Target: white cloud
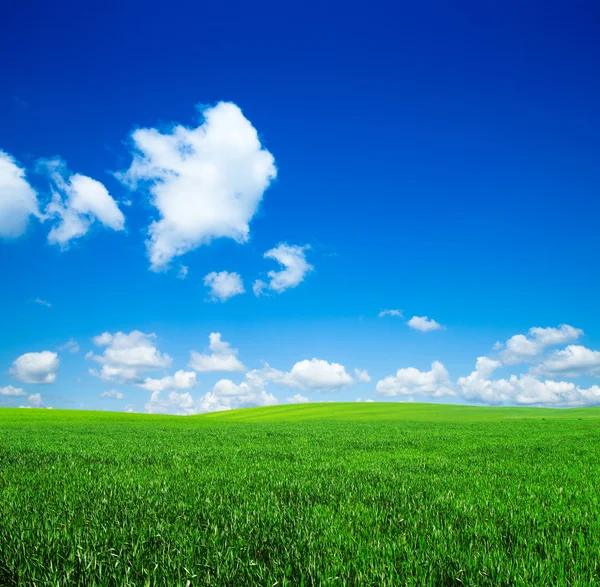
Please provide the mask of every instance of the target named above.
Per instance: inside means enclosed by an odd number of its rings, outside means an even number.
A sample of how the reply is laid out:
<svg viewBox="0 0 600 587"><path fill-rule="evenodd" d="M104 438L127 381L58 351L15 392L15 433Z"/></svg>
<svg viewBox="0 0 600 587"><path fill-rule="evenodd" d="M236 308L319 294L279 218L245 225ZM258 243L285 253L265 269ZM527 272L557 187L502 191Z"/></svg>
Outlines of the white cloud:
<svg viewBox="0 0 600 587"><path fill-rule="evenodd" d="M101 399L102 398L113 398L119 400L120 400L124 399L125 395L122 393L116 390L108 390L110 391L105 391L100 394Z"/></svg>
<svg viewBox="0 0 600 587"><path fill-rule="evenodd" d="M141 372L169 367L172 361L171 357L160 352L156 347L154 342L156 338L155 334L148 334L135 330L128 334L119 331L113 335L106 332L93 339L94 344L101 347L107 347L101 355L95 355L90 352L85 356L101 364L102 368L100 372L92 369L90 373L107 381L114 381L129 384L138 384L143 383Z"/></svg>
<svg viewBox="0 0 600 587"><path fill-rule="evenodd" d="M31 216L40 217L36 192L25 179L25 172L9 154L0 149L0 238L9 239L16 238L22 235L26 230Z"/></svg>
<svg viewBox="0 0 600 587"><path fill-rule="evenodd" d="M417 330L421 332L428 332L438 330L444 328L439 323L432 319L430 319L426 316L418 317L420 316L413 316L407 323L410 328Z"/></svg>
<svg viewBox="0 0 600 587"><path fill-rule="evenodd" d="M541 364L536 367L532 370L535 374L549 376L577 377L583 375L591 375L600 376L600 351L595 351L580 345L568 345L565 349L556 351L543 360Z"/></svg>
<svg viewBox="0 0 600 587"><path fill-rule="evenodd" d="M377 316L381 318L387 316L399 317L403 317L403 313L402 310L394 309L384 309L386 310L381 310Z"/></svg>
<svg viewBox="0 0 600 587"><path fill-rule="evenodd" d="M106 227L116 231L124 230L125 220L123 215L117 204L102 183L89 177L79 174L70 175L64 162L59 159L40 161L39 168L46 171L52 181L52 199L45 209L46 218L52 218L56 220L48 236L48 241L52 244L58 244L64 249L71 240L85 235L96 220Z"/></svg>
<svg viewBox="0 0 600 587"><path fill-rule="evenodd" d="M233 272L222 271L220 272L212 272L206 275L204 279L205 286L210 288L211 301L219 301L223 302L236 295L245 293L241 276L237 273Z"/></svg>
<svg viewBox="0 0 600 587"><path fill-rule="evenodd" d="M187 276L189 272L189 270L188 266L180 265L180 269L178 274L177 277L179 279L185 279Z"/></svg>
<svg viewBox="0 0 600 587"><path fill-rule="evenodd" d="M550 405L558 407L571 407L600 404L600 386L593 386L586 389L575 385L571 382L547 380L542 381L531 375L525 374L518 376L512 375L507 379L489 380L479 377L474 377L472 373L469 378L460 378L458 382L461 394L465 399L487 404L530 405Z"/></svg>
<svg viewBox="0 0 600 587"><path fill-rule="evenodd" d="M210 341L209 348L212 354L201 354L195 351L191 351L191 357L188 366L196 372L223 371L241 371L246 370L244 366L237 358L237 349L231 348L230 344L221 340L221 333L212 333L208 336Z"/></svg>
<svg viewBox="0 0 600 587"><path fill-rule="evenodd" d="M371 381L371 377L369 376L367 371L356 368L355 367L354 372L356 380L360 382L367 383Z"/></svg>
<svg viewBox="0 0 600 587"><path fill-rule="evenodd" d="M367 403L373 403L374 401L373 399L369 399L363 400L363 399L359 397L354 401L360 403L360 402Z"/></svg>
<svg viewBox="0 0 600 587"><path fill-rule="evenodd" d="M221 398L210 392L196 399L193 398L189 392L183 393L172 392L165 398L160 397L160 392L157 391L152 393L150 400L145 405L143 410L147 413L162 414L173 413L180 415L189 415L227 410L231 409L231 401L227 398Z"/></svg>
<svg viewBox="0 0 600 587"><path fill-rule="evenodd" d="M249 372L249 374L259 379L305 390L336 391L354 383L353 379L346 371L343 365L314 358L313 359L300 361L293 366L290 372L284 372L271 368L267 363L262 369Z"/></svg>
<svg viewBox="0 0 600 587"><path fill-rule="evenodd" d="M80 349L78 342L72 339L71 339L64 344L58 347L59 352L60 351L67 351L71 353L78 353Z"/></svg>
<svg viewBox="0 0 600 587"><path fill-rule="evenodd" d="M28 401L32 407L41 407L42 405L42 399L40 393L35 393L37 394L33 394L28 397Z"/></svg>
<svg viewBox="0 0 600 587"><path fill-rule="evenodd" d="M157 379L146 377L143 383L138 384L139 387L148 391L152 392L168 390L185 390L193 388L196 384L196 373L193 371L178 370L174 375Z"/></svg>
<svg viewBox="0 0 600 587"><path fill-rule="evenodd" d="M54 382L56 378L56 373L60 363L57 353L48 351L26 353L18 357L13 363L10 373L18 379L26 383L39 384L49 384Z"/></svg>
<svg viewBox="0 0 600 587"><path fill-rule="evenodd" d="M135 410L133 404L127 404L123 409L124 412L127 413L135 413Z"/></svg>
<svg viewBox="0 0 600 587"><path fill-rule="evenodd" d="M161 397L160 390L155 390L144 408L147 413L175 413L181 415L187 415L233 409L248 406L265 406L278 404L277 400L273 395L266 392L265 388L266 382L253 376L250 372L241 383L237 384L228 379L221 379L214 385L213 390L195 399L189 392L184 393L170 392L166 398Z"/></svg>
<svg viewBox="0 0 600 587"><path fill-rule="evenodd" d="M280 263L284 267L279 271L269 271L268 276L270 279L269 283L259 280L255 281L253 288L255 295L261 295L266 288L277 293L281 293L286 290L297 286L303 281L306 275L314 269L306 260L304 251L310 248L308 245L303 246L289 245L284 242L264 253L264 258L273 259Z"/></svg>
<svg viewBox="0 0 600 587"><path fill-rule="evenodd" d="M34 303L50 308L52 305L51 303L45 300L38 298L37 297L34 301Z"/></svg>
<svg viewBox="0 0 600 587"><path fill-rule="evenodd" d="M264 281L260 280L256 280L253 284L252 288L253 290L254 295L258 297L259 296L263 294L264 290L268 287L266 283Z"/></svg>
<svg viewBox="0 0 600 587"><path fill-rule="evenodd" d="M582 330L568 325L564 324L556 328L550 327L546 328L536 327L530 328L527 335L519 334L515 335L508 339L504 345L501 343L496 343L495 347L496 351L504 347L504 350L499 354L504 364L511 365L525 362L529 362L540 356L547 347L560 345L569 342L574 341L584 334Z"/></svg>
<svg viewBox="0 0 600 587"><path fill-rule="evenodd" d="M21 388L16 388L11 385L0 388L0 396L11 397L23 397L28 394Z"/></svg>
<svg viewBox="0 0 600 587"><path fill-rule="evenodd" d="M300 394L296 394L292 396L287 398L287 403L292 404L296 404L307 403L309 402L309 398Z"/></svg>
<svg viewBox="0 0 600 587"><path fill-rule="evenodd" d="M376 393L389 397L412 395L425 395L433 397L438 397L454 395L449 378L448 372L440 361L434 361L431 366L431 370L427 372L423 372L413 367L399 369L395 376L389 376L377 382L376 387Z"/></svg>
<svg viewBox="0 0 600 587"><path fill-rule="evenodd" d="M157 271L166 269L172 259L218 238L230 238L240 243L247 242L249 237L249 223L256 212L265 191L276 175L274 158L261 144L256 130L234 103L220 102L215 106L202 109L203 123L194 129L178 125L170 132L162 133L155 128L135 130L132 135L135 150L130 168L117 176L133 189L143 183L147 185L153 206L157 209L160 218L150 225L147 244L152 270Z"/></svg>

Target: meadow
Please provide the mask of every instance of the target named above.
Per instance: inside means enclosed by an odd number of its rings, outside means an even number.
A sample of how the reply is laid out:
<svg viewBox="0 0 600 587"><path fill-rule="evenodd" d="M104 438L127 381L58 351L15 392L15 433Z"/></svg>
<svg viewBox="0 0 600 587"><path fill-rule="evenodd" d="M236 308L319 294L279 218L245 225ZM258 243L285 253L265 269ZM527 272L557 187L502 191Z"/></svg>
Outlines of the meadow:
<svg viewBox="0 0 600 587"><path fill-rule="evenodd" d="M188 417L74 411L0 409L0 586L149 585L281 586L338 585L358 586L443 585L600 585L600 409L481 408L391 403L364 404L313 404L250 409Z"/></svg>

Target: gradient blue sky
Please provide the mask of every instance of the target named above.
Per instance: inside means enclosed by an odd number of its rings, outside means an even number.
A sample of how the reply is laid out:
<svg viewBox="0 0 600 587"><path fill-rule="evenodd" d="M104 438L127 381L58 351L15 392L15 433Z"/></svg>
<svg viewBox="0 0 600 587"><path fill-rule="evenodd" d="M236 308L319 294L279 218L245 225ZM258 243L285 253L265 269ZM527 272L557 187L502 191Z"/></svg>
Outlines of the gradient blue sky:
<svg viewBox="0 0 600 587"><path fill-rule="evenodd" d="M32 218L24 235L0 241L0 389L21 389L0 394L0 405L33 405L143 411L152 394L138 385L145 377L163 378L189 368L189 351L205 352L212 331L237 350L246 370L199 372L194 387L162 387L153 404L160 412L200 411L200 398L211 393L212 405L251 405L258 389L281 403L297 393L312 401L365 399L575 405L600 403L599 220L600 170L600 6L595 2L557 2L305 3L163 3L121 2L48 4L34 1L6 5L1 22L0 147L23 170L43 212L50 198L50 181L39 160L61 158L70 171L102 182L125 216L125 230L116 231L95 222L87 234L60 247L47 241L53 221ZM132 191L114 175L131 167L133 130L152 127L168 133L174 123L197 128L204 107L233 102L258 133L262 147L272 153L277 172L250 221L250 240L215 239L173 260L171 271L151 271L145 243L150 222L160 218L143 185ZM156 333L153 345L173 358L168 368L140 369L128 380L107 380L88 372L102 365L84 354L104 352L91 339L102 333L133 332ZM296 286L261 297L252 294L252 282L281 267L263 254L282 243L305 247L306 261L314 267ZM53 383L34 383L12 364L21 354L56 351ZM205 275L226 270L241 275L247 293L223 301L209 301ZM213 385L220 379L249 383L244 372L257 369L262 373L250 392L219 396ZM314 358L343 366L350 380L309 365L300 379L291 369L297 363ZM407 324L412 316L428 316L444 328L422 333ZM492 346L520 334L518 358ZM499 364L476 372L477 385L458 378L469 376L482 355ZM0 228L12 208L2 202L0 177ZM354 368L367 369L371 382L357 382ZM78 342L79 353L58 349L70 339ZM449 377L431 371L433 361L441 361ZM99 398L107 390L118 390L125 399ZM403 317L378 315L384 309L402 309ZM176 278L180 263L189 268L185 279ZM282 373L269 376L262 361ZM536 334L530 327L555 329Z"/></svg>

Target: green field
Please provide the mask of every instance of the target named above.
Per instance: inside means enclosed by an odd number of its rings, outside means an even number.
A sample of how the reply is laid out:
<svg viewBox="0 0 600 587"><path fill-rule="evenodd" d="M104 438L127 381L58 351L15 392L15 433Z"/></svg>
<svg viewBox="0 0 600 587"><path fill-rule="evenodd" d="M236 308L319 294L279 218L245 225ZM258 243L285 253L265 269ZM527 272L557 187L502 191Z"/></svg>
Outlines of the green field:
<svg viewBox="0 0 600 587"><path fill-rule="evenodd" d="M235 587L250 585L600 585L600 409L555 410L520 408L480 408L389 403L355 404L335 403L249 409L191 417L178 417L74 411L0 409L0 585L227 585Z"/></svg>

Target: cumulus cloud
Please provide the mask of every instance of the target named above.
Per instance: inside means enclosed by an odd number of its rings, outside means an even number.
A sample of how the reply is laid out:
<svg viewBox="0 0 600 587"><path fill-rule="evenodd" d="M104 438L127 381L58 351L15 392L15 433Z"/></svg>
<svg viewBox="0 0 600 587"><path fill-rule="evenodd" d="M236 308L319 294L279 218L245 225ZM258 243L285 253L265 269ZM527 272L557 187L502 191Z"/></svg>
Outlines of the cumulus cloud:
<svg viewBox="0 0 600 587"><path fill-rule="evenodd" d="M119 400L120 400L124 399L125 395L122 393L118 391L113 389L114 390L105 391L100 394L101 399L102 398L113 398Z"/></svg>
<svg viewBox="0 0 600 587"><path fill-rule="evenodd" d="M583 375L589 375L600 376L600 351L595 351L580 345L568 345L565 349L556 351L551 354L532 370L536 375L571 377L575 377Z"/></svg>
<svg viewBox="0 0 600 587"><path fill-rule="evenodd" d="M253 286L253 291L257 296L262 294L267 289L277 293L281 293L287 289L295 287L301 283L309 272L315 268L306 261L305 250L311 248L307 245L303 246L290 245L283 243L264 253L264 257L268 259L272 259L278 262L284 268L278 271L269 271L268 276L270 279L268 283L261 280L256 280Z"/></svg>
<svg viewBox="0 0 600 587"><path fill-rule="evenodd" d="M204 283L206 287L210 288L210 299L213 301L219 301L223 302L236 295L243 294L245 291L241 277L238 273L232 272L222 271L220 272L212 272L206 275L204 279Z"/></svg>
<svg viewBox="0 0 600 587"><path fill-rule="evenodd" d="M21 388L16 388L11 385L0 388L0 396L11 397L23 397L28 394Z"/></svg>
<svg viewBox="0 0 600 587"><path fill-rule="evenodd" d="M152 414L162 414L173 413L177 415L190 415L202 413L220 411L232 409L230 398L220 398L211 392L205 394L198 398L194 399L189 392L184 393L170 392L167 397L162 397L160 391L156 391L152 393L150 400L144 405L144 412Z"/></svg>
<svg viewBox="0 0 600 587"><path fill-rule="evenodd" d="M307 403L309 402L309 398L300 394L296 394L292 396L287 398L287 403L292 404L296 404Z"/></svg>
<svg viewBox="0 0 600 587"><path fill-rule="evenodd" d="M402 310L394 309L384 309L386 310L381 310L378 315L379 319L380 318L387 316L399 317L403 317L403 313Z"/></svg>
<svg viewBox="0 0 600 587"><path fill-rule="evenodd" d="M54 224L48 236L48 242L65 248L71 240L84 236L90 229L93 223L97 221L105 227L117 231L124 230L125 219L116 202L109 193L104 185L98 181L84 175L69 173L64 162L58 159L40 161L38 167L47 173L51 181L52 200L45 209L46 218L54 219Z"/></svg>
<svg viewBox="0 0 600 587"><path fill-rule="evenodd" d="M502 361L505 365L512 365L525 362L530 362L534 360L542 354L546 348L553 346L558 346L576 340L584 334L583 330L564 324L556 328L550 327L547 328L535 327L530 328L527 335L519 334L513 336L504 343L496 343L495 348L497 350L504 349L500 354Z"/></svg>
<svg viewBox="0 0 600 587"><path fill-rule="evenodd" d="M436 361L432 363L430 371L423 372L413 367L399 369L395 376L389 376L377 382L376 387L376 393L389 397L413 395L424 395L432 397L438 397L454 395L451 385L448 372L440 361Z"/></svg>
<svg viewBox="0 0 600 587"><path fill-rule="evenodd" d="M488 379L485 370L479 370L479 358L478 365L473 373L467 377L459 378L458 382L459 392L466 400L487 404L526 405L549 405L559 407L570 407L600 404L600 387L595 386L585 389L571 382L548 380L542 381L529 374L512 375L508 378L492 380Z"/></svg>
<svg viewBox="0 0 600 587"><path fill-rule="evenodd" d="M0 238L7 239L17 238L25 233L31 216L40 218L36 191L32 188L25 178L25 170L18 165L14 158L0 149Z"/></svg>
<svg viewBox="0 0 600 587"><path fill-rule="evenodd" d="M225 371L241 371L245 370L245 366L237 359L237 349L231 348L230 344L222 340L220 333L210 333L209 338L210 343L209 346L210 354L201 354L195 351L191 351L191 357L188 366L196 372Z"/></svg>
<svg viewBox="0 0 600 587"><path fill-rule="evenodd" d="M196 384L196 373L193 371L178 370L174 375L168 376L158 379L146 377L143 383L138 384L138 387L151 392L162 391L170 389L173 390L185 390L193 388Z"/></svg>
<svg viewBox="0 0 600 587"><path fill-rule="evenodd" d="M189 392L184 393L172 392L163 398L159 390L153 391L150 399L146 404L144 409L148 413L173 413L181 415L187 415L226 410L249 406L263 406L274 405L278 403L277 399L265 389L267 382L249 373L241 383L237 384L229 379L221 379L216 383L211 391L195 399Z"/></svg>
<svg viewBox="0 0 600 587"><path fill-rule="evenodd" d="M29 404L33 407L41 407L42 405L42 401L41 394L37 393L35 394L29 395L28 400Z"/></svg>
<svg viewBox="0 0 600 587"><path fill-rule="evenodd" d="M56 378L56 373L59 367L60 362L57 353L48 351L26 353L18 357L13 363L10 373L18 379L26 383L37 384L49 384L54 382Z"/></svg>
<svg viewBox="0 0 600 587"><path fill-rule="evenodd" d="M179 279L186 279L187 276L189 272L189 270L188 266L180 265L180 269L178 274L177 277Z"/></svg>
<svg viewBox="0 0 600 587"><path fill-rule="evenodd" d="M213 394L217 397L228 401L232 407L252 406L263 406L276 405L278 402L276 398L265 390L265 382L251 375L244 380L239 385L228 379L221 379L213 386Z"/></svg>
<svg viewBox="0 0 600 587"><path fill-rule="evenodd" d="M289 372L283 372L272 368L267 364L260 370L255 370L248 373L259 379L305 390L330 391L337 391L354 383L353 379L346 371L343 365L336 363L330 363L324 360L314 359L300 361L295 364Z"/></svg>
<svg viewBox="0 0 600 587"><path fill-rule="evenodd" d="M371 377L369 376L367 371L356 368L354 371L355 377L357 381L367 383L371 381Z"/></svg>
<svg viewBox="0 0 600 587"><path fill-rule="evenodd" d="M432 319L430 319L426 316L418 317L420 316L413 316L407 323L409 327L415 330L422 332L428 332L438 330L443 328L441 324Z"/></svg>
<svg viewBox="0 0 600 587"><path fill-rule="evenodd" d="M243 244L249 240L249 223L256 212L265 191L276 175L274 158L261 144L256 130L234 103L219 102L216 106L202 108L203 123L192 129L177 124L170 132L163 133L154 128L135 130L132 135L134 147L133 160L129 170L117 176L133 190L142 184L148 188L151 203L157 210L159 218L150 225L147 244L152 270L159 271L167 268L171 260L217 238L229 238Z"/></svg>
<svg viewBox="0 0 600 587"><path fill-rule="evenodd" d="M100 372L91 368L90 373L106 381L114 381L127 384L143 384L142 372L169 367L172 361L171 357L160 352L155 345L156 334L148 334L135 330L128 334L121 332L113 334L106 332L92 339L95 345L101 347L106 347L101 356L90 352L85 357L93 360L102 365Z"/></svg>

